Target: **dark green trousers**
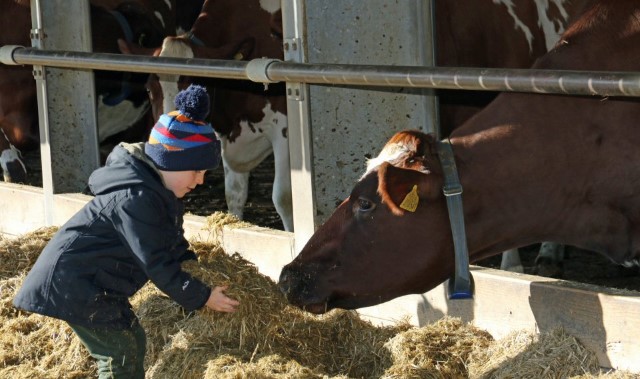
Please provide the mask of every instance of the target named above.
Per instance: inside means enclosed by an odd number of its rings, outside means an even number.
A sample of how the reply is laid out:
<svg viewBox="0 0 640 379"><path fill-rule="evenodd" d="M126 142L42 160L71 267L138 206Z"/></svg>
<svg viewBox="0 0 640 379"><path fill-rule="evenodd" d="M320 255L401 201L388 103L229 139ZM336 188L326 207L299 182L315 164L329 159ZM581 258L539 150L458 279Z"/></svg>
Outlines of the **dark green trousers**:
<svg viewBox="0 0 640 379"><path fill-rule="evenodd" d="M144 378L144 360L146 349L146 337L143 328L136 321L130 329L121 330L106 328L88 328L72 324L69 324L71 328L77 335L81 341L88 350L91 356L97 360L99 379L122 379Z"/></svg>

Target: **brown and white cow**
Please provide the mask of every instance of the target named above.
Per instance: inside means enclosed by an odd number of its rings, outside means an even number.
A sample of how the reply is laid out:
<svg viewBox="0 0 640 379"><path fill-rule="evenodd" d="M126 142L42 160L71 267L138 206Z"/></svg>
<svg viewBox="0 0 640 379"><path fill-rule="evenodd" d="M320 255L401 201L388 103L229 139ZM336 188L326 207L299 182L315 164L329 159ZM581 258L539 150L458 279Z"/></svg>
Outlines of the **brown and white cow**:
<svg viewBox="0 0 640 379"><path fill-rule="evenodd" d="M286 231L293 231L289 154L287 134L286 102L283 83L269 85L266 90L262 84L240 81L185 77L176 75L153 75L149 85L154 117L174 109L173 100L178 91L193 82L207 86L212 99L211 122L222 143L222 157L225 174L225 196L229 211L241 218L248 194L249 173L273 152L274 158L274 177L272 193L272 200ZM192 28L186 35L166 38L160 52L154 54L165 57L232 59L235 54L237 59L274 58L283 59L281 10L279 0L249 0L240 2L232 0L206 0ZM130 45L122 50L132 50Z"/></svg>
<svg viewBox="0 0 640 379"><path fill-rule="evenodd" d="M631 266L640 264L640 132L637 124L640 114L639 100L632 98L607 98L515 93L504 93L451 134L451 141L463 192L463 207L470 261L476 261L509 249L544 240L552 240L601 253L620 265ZM333 308L357 308L377 304L402 295L427 292L451 276L454 270L454 252L448 212L443 193L443 172L436 154L436 139L420 132L402 132L392 138L383 150L384 161L364 175L345 200L311 238L298 256L282 270L279 283L289 302L315 313L322 313ZM636 71L640 55L640 3L633 0L591 0L554 49L539 59L533 67L538 69ZM401 209L399 205L415 185L419 200L414 212Z"/></svg>

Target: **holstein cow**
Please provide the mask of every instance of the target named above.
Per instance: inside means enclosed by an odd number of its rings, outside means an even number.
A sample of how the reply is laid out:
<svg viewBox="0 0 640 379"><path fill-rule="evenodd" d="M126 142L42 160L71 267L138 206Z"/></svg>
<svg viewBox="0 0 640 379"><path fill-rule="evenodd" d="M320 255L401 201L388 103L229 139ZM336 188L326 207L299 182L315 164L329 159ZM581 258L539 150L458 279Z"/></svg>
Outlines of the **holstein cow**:
<svg viewBox="0 0 640 379"><path fill-rule="evenodd" d="M450 138L463 192L463 209L470 262L476 261L509 249L544 240L552 240L601 253L619 265L630 266L640 263L640 130L637 125L640 109L637 99L510 93L503 93L487 107L454 131ZM334 308L352 309L377 304L405 294L426 292L453 275L454 269L454 251L447 207L443 193L443 171L436 152L438 142L431 136L414 130L396 134L381 151L377 166L371 168L354 187L349 196L311 238L298 256L282 269L279 285L289 302L316 314ZM640 3L632 0L594 1L588 3L580 17L567 29L558 45L533 65L537 69L636 71L640 53ZM414 191L414 207L401 208L404 199Z"/></svg>
<svg viewBox="0 0 640 379"><path fill-rule="evenodd" d="M436 62L438 66L461 67L518 68L528 68L541 56L551 49L559 39L565 28L580 12L586 0L560 0L556 1L540 0L504 0L488 1L466 0L435 0ZM494 99L497 93L484 91L437 90L440 106L440 120L441 136L446 137L455 129ZM564 253L564 246L551 242L542 242L534 269L535 273L547 276L561 276ZM512 249L503 253L501 268L511 271L523 272L523 267L517 249Z"/></svg>
<svg viewBox="0 0 640 379"><path fill-rule="evenodd" d="M178 91L193 82L207 86L212 100L211 122L222 143L222 156L225 175L225 195L229 211L241 218L248 194L249 173L271 154L274 154L275 175L273 183L272 200L286 230L293 231L289 154L287 135L286 100L282 83L270 85L267 89L261 84L242 81L181 77L177 75L153 75L149 87L155 117L174 108L173 100ZM248 1L219 0L204 2L202 11L187 35L166 38L158 55L171 57L229 59L235 54L237 59L272 58L283 59L281 10L279 0L254 0Z"/></svg>

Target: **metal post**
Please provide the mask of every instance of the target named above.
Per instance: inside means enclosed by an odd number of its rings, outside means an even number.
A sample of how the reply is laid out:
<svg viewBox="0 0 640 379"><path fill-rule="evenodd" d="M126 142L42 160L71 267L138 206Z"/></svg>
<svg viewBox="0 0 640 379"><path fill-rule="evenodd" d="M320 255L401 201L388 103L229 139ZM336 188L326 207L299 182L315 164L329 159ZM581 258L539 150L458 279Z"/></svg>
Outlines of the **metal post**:
<svg viewBox="0 0 640 379"><path fill-rule="evenodd" d="M33 74L36 82L39 120L39 128L42 170L43 188L44 212L45 225L53 225L53 184L51 164L50 134L49 130L47 86L46 75L46 67L39 65L33 65ZM32 29L30 35L33 47L39 49L43 49L42 14L39 0L31 0Z"/></svg>
<svg viewBox="0 0 640 379"><path fill-rule="evenodd" d="M87 179L91 172L100 165L97 138L95 99L95 89L92 71L45 68L41 66L34 66L34 73L38 87L38 93L43 180L43 190L45 194L45 210L47 222L51 222L52 202L53 193L80 192L85 188ZM52 0L48 1L32 0L32 43L35 48L53 50L67 50L90 52L92 48L90 21L90 6L88 0ZM74 17L68 17L68 9L73 9Z"/></svg>
<svg viewBox="0 0 640 379"><path fill-rule="evenodd" d="M312 134L309 107L309 85L299 82L287 82L288 133L290 153L292 194L295 242L294 250L296 254L300 252L315 230L316 203L312 155ZM301 63L307 62L305 26L305 2L301 0L282 0L285 61Z"/></svg>

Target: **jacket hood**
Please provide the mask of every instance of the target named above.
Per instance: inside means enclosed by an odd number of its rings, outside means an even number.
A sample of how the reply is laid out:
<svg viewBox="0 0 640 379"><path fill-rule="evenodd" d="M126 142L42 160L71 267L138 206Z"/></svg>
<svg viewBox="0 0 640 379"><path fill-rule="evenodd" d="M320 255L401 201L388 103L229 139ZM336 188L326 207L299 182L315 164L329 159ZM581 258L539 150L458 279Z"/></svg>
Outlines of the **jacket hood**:
<svg viewBox="0 0 640 379"><path fill-rule="evenodd" d="M143 185L152 189L166 196L173 193L165 187L161 174L155 167L152 161L148 158L144 152L144 143L137 143L133 144L123 143L119 143L109 155L104 166L94 171L91 175L88 181L89 188L94 195L98 195L110 192L125 187L129 187L137 185Z"/></svg>

